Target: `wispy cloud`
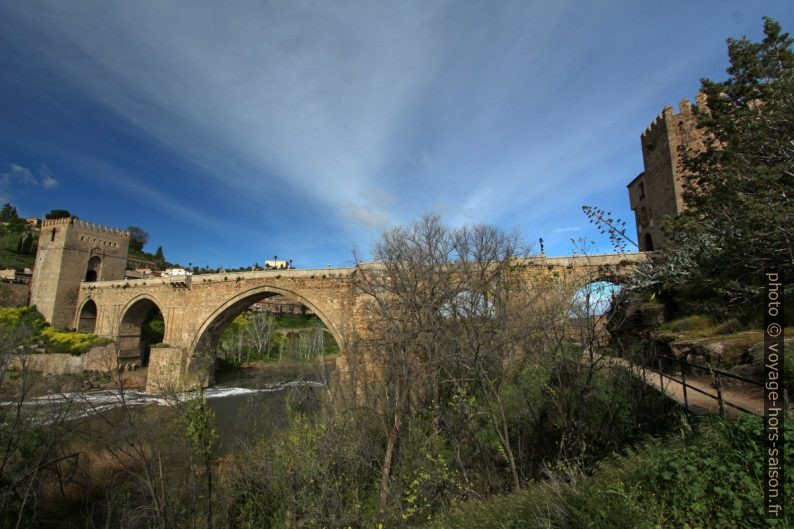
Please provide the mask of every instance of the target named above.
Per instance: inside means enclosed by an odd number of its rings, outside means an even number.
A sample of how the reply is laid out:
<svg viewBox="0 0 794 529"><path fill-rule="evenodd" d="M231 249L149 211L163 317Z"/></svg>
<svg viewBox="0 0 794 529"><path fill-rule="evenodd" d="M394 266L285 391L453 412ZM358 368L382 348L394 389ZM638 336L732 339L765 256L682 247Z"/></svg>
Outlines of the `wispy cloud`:
<svg viewBox="0 0 794 529"><path fill-rule="evenodd" d="M27 192L32 188L41 188L45 190L50 190L57 187L58 183L53 174L48 167L42 163L36 175L27 167L12 163L7 163L5 169L0 174L0 199L7 201Z"/></svg>
<svg viewBox="0 0 794 529"><path fill-rule="evenodd" d="M39 169L39 173L40 183L41 187L45 189L54 189L59 185L52 172L46 165L42 164Z"/></svg>
<svg viewBox="0 0 794 529"><path fill-rule="evenodd" d="M602 197L629 215L623 184L642 169L637 136L663 105L694 94L704 66L724 57L724 39L736 29L724 26L733 10L752 18L750 3L732 0L718 14L705 5L680 2L691 15L684 21L669 5L625 2L600 4L569 0L542 3L510 0L495 3L407 0L403 2L192 2L189 9L176 3L147 0L132 3L76 0L66 10L43 0L2 3L0 10L7 29L0 37L0 51L15 52L23 72L35 70L48 80L42 97L57 101L66 89L89 108L101 108L101 116L66 116L64 130L73 131L73 121L93 118L166 153L166 163L184 168L171 187L193 190L189 198L164 188L158 162L97 137L81 138L82 155L99 145L107 149L103 162L112 167L133 159L133 169L113 167L119 179L110 183L162 208L163 214L202 226L223 225L224 212L216 209L221 191L228 204L256 204L256 211L241 223L274 225L269 220L310 216L305 232L293 234L295 221L279 227L282 239L304 237L313 248L318 224L340 234L341 254L371 241L378 231L430 211L440 212L453 224L485 221L547 234L571 232L581 215L579 205ZM54 189L59 183L45 165L37 173L4 171L2 181L33 179L41 189ZM84 170L76 165L65 175Z"/></svg>

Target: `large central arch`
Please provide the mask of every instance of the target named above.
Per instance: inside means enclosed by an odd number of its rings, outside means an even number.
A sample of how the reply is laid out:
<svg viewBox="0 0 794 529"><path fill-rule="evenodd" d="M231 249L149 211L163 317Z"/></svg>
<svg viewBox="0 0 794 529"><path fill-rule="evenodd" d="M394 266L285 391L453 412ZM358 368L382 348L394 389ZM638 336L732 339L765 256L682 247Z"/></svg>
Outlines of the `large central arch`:
<svg viewBox="0 0 794 529"><path fill-rule="evenodd" d="M278 295L297 301L309 308L321 320L341 349L344 350L345 344L337 327L318 306L299 294L289 290L272 286L259 286L238 294L228 300L214 311L211 315L202 322L193 339L187 354L192 357L203 340L207 340L211 344L221 329L239 314L256 302L265 298Z"/></svg>

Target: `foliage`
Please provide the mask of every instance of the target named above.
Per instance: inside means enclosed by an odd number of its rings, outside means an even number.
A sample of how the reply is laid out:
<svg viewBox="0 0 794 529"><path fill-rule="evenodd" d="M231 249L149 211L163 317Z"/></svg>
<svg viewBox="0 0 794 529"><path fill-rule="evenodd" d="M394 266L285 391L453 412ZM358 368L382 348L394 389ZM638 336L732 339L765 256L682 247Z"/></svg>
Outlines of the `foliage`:
<svg viewBox="0 0 794 529"><path fill-rule="evenodd" d="M355 416L324 414L316 420L300 415L294 415L287 430L267 442L263 441L247 454L242 454L229 477L231 484L231 517L239 527L375 527L379 517L377 511L377 472L373 467L371 457L380 452L377 443L373 443L376 424L373 414L360 410Z"/></svg>
<svg viewBox="0 0 794 529"><path fill-rule="evenodd" d="M265 313L246 312L237 316L223 330L218 340L217 353L224 361L232 365L239 365L244 362L257 361L276 361L284 359L299 361L313 360L321 356L339 353L339 346L317 316L302 316L287 314L270 315Z"/></svg>
<svg viewBox="0 0 794 529"><path fill-rule="evenodd" d="M594 206L583 205L582 209L591 224L594 224L601 234L605 234L609 236L611 243L616 251L623 253L627 250L629 243L635 248L638 248L638 244L626 235L626 225L625 221L614 217L612 212L606 212L602 209Z"/></svg>
<svg viewBox="0 0 794 529"><path fill-rule="evenodd" d="M149 234L139 227L135 226L130 226L126 229L130 236L129 243L129 248L138 252L142 252L143 248L148 241L149 237Z"/></svg>
<svg viewBox="0 0 794 529"><path fill-rule="evenodd" d="M45 214L45 220L52 220L57 219L74 217L68 210L58 209L54 209L49 212Z"/></svg>
<svg viewBox="0 0 794 529"><path fill-rule="evenodd" d="M144 319L141 330L141 339L148 345L161 344L163 339L165 330L165 323L161 312L156 306L151 309Z"/></svg>
<svg viewBox="0 0 794 529"><path fill-rule="evenodd" d="M560 527L571 529L598 527L631 528L669 528L696 527L704 529L773 527L763 521L763 491L761 479L763 466L762 421L760 417L744 416L735 421L708 420L691 432L659 441L653 440L600 463L590 478L574 468L563 466L549 469L547 479L517 493L459 505L425 526L432 529L454 528L537 528ZM789 418L786 422L786 466L791 466L794 455L794 429ZM776 527L786 527L791 523L793 503L789 497L786 507L789 518ZM786 476L786 491L794 485L794 477Z"/></svg>
<svg viewBox="0 0 794 529"><path fill-rule="evenodd" d="M9 222L13 220L18 218L17 209L9 203L5 203L0 210L0 222Z"/></svg>
<svg viewBox="0 0 794 529"><path fill-rule="evenodd" d="M94 346L108 344L109 340L92 334L54 328L49 326L42 316L35 308L27 307L0 307L0 327L8 332L17 329L25 329L29 339L29 345L44 349L50 353L66 353L78 355L87 351Z"/></svg>
<svg viewBox="0 0 794 529"><path fill-rule="evenodd" d="M110 340L88 333L59 329L48 326L41 330L40 336L44 347L48 353L66 353L77 355L87 352L91 347L108 344Z"/></svg>
<svg viewBox="0 0 794 529"><path fill-rule="evenodd" d="M7 329L11 329L21 327L25 327L31 330L35 334L41 331L47 324L42 315L33 307L22 306L24 307L0 307L0 327Z"/></svg>
<svg viewBox="0 0 794 529"><path fill-rule="evenodd" d="M12 268L17 270L21 270L25 268L32 268L34 263L33 257L36 252L39 230L29 225L24 220L17 217L13 217L5 224L0 226L0 268Z"/></svg>

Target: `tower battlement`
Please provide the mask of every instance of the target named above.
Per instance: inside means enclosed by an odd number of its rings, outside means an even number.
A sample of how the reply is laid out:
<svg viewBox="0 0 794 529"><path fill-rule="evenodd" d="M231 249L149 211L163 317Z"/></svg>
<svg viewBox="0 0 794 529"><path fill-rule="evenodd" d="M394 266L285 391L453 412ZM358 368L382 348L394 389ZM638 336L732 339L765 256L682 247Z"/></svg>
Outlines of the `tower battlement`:
<svg viewBox="0 0 794 529"><path fill-rule="evenodd" d="M44 220L41 226L43 228L70 225L77 227L84 231L95 231L99 233L105 233L120 236L129 236L129 233L126 231L93 223L73 217L65 218Z"/></svg>

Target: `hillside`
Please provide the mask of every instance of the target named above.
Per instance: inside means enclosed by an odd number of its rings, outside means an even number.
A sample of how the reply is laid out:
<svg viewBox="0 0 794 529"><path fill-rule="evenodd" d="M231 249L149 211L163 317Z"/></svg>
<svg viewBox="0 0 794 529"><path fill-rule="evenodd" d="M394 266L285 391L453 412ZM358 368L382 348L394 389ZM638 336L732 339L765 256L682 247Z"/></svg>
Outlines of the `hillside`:
<svg viewBox="0 0 794 529"><path fill-rule="evenodd" d="M19 219L0 225L0 269L12 268L17 270L21 270L25 268L33 268L36 249L38 241L39 229L28 225L24 220ZM25 242L25 237L30 237L29 242Z"/></svg>

